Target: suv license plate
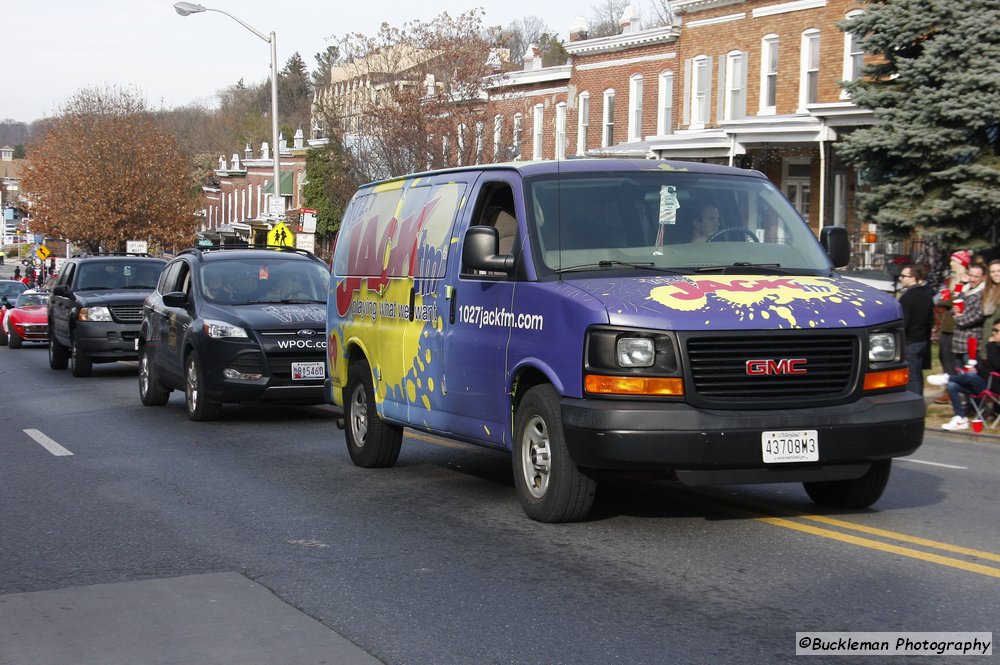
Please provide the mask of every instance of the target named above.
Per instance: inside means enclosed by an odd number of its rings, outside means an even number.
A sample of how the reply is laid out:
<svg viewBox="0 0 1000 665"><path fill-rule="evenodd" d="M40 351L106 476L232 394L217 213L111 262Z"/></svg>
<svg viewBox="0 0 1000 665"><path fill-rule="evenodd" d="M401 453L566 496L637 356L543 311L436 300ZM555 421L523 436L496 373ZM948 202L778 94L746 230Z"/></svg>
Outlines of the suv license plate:
<svg viewBox="0 0 1000 665"><path fill-rule="evenodd" d="M322 379L326 378L325 371L325 362L293 362L291 366L292 372L292 380L299 380Z"/></svg>
<svg viewBox="0 0 1000 665"><path fill-rule="evenodd" d="M818 461L818 430L805 430L803 431L768 431L762 432L762 449L763 463L813 462Z"/></svg>

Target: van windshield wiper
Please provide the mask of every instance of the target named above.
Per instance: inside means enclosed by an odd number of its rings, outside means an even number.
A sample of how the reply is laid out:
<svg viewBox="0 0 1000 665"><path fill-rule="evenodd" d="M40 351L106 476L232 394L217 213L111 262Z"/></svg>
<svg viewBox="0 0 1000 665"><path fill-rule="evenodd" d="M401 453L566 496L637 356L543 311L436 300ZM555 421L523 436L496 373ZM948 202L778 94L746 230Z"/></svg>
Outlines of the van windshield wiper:
<svg viewBox="0 0 1000 665"><path fill-rule="evenodd" d="M654 262L626 262L614 260L604 260L596 263L584 264L557 269L555 273L559 274L609 268L620 268L624 267L629 268L641 269L672 274L681 274L678 271L666 268L657 267Z"/></svg>
<svg viewBox="0 0 1000 665"><path fill-rule="evenodd" d="M736 274L746 274L748 269L766 269L766 272L773 273L788 274L792 271L782 269L779 263L762 263L736 262L732 264L709 266L702 266L694 268L695 273L704 273L717 272L721 274L726 274L732 272Z"/></svg>

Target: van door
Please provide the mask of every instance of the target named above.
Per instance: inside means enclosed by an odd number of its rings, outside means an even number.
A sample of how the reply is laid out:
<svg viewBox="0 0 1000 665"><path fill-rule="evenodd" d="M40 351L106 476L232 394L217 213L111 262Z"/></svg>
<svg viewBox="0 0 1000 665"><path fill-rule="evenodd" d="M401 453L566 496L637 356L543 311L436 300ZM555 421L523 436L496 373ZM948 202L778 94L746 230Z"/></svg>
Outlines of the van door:
<svg viewBox="0 0 1000 665"><path fill-rule="evenodd" d="M445 362L444 389L453 432L495 447L509 448L510 402L507 387L507 350L516 316L513 305L516 285L522 277L521 248L522 231L519 219L524 214L523 207L514 202L523 201L520 179L514 174L486 172L477 184L471 198L474 203L468 225L482 224L496 226L500 237L500 252L515 254L514 274L462 274L460 255L449 267L452 287L448 295L447 326L445 334Z"/></svg>

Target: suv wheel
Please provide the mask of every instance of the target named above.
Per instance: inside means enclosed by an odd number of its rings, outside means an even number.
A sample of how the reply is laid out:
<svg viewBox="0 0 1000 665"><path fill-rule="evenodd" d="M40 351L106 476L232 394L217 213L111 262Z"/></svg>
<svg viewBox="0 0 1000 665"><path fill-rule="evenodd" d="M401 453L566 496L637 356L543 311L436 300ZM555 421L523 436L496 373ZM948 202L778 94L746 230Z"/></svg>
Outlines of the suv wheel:
<svg viewBox="0 0 1000 665"><path fill-rule="evenodd" d="M156 376L155 369L146 346L143 346L140 352L139 367L139 389L141 402L147 406L162 406L167 403L170 391L162 386Z"/></svg>
<svg viewBox="0 0 1000 665"><path fill-rule="evenodd" d="M92 373L92 361L87 357L80 344L78 336L74 334L71 339L71 349L72 371L73 376L78 377L89 377Z"/></svg>
<svg viewBox="0 0 1000 665"><path fill-rule="evenodd" d="M50 322L49 327L49 338L48 355L50 368L56 370L63 370L67 368L68 364L68 355L67 348L58 342L53 335L52 330L52 325Z"/></svg>
<svg viewBox="0 0 1000 665"><path fill-rule="evenodd" d="M205 388L204 375L197 352L191 351L185 363L185 386L186 406L190 421L203 421L216 420L221 417L221 403L209 400Z"/></svg>
<svg viewBox="0 0 1000 665"><path fill-rule="evenodd" d="M347 398L345 406L346 437L349 454L353 462L359 467L370 468L391 467L398 460L402 438L402 427L386 424L377 413L370 367L366 361L362 360L351 364L347 384Z"/></svg>

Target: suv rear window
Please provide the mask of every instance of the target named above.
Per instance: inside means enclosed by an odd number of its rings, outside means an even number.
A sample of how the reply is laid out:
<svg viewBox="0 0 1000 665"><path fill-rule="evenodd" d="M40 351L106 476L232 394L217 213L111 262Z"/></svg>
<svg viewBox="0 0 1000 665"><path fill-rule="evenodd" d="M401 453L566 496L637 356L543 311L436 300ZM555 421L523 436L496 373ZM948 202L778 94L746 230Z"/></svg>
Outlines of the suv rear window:
<svg viewBox="0 0 1000 665"><path fill-rule="evenodd" d="M83 261L78 267L77 291L119 289L141 289L150 290L155 288L163 266L161 262L138 261L134 262L122 261Z"/></svg>

